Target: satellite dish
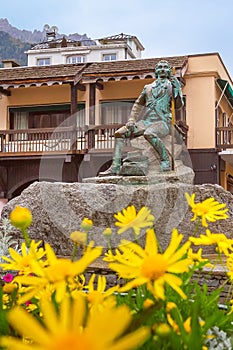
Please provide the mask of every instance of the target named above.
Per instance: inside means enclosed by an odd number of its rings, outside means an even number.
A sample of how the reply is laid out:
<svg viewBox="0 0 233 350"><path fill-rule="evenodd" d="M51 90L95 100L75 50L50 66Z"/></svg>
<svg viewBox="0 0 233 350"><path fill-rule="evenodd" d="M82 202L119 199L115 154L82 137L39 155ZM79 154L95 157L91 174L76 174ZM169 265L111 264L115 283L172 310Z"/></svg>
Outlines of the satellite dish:
<svg viewBox="0 0 233 350"><path fill-rule="evenodd" d="M54 32L55 33L59 32L58 31L58 27L56 26L52 26L51 28L50 26L50 31Z"/></svg>
<svg viewBox="0 0 233 350"><path fill-rule="evenodd" d="M43 31L49 31L50 27L48 24L45 24L43 28Z"/></svg>

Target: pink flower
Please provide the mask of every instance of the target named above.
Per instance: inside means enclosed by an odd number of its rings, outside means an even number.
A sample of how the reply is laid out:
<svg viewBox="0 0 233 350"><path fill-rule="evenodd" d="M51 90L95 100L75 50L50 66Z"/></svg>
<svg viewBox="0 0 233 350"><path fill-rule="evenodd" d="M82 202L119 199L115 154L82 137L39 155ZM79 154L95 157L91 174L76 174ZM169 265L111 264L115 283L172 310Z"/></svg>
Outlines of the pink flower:
<svg viewBox="0 0 233 350"><path fill-rule="evenodd" d="M3 280L7 283L13 282L12 281L14 277L12 274L9 273L3 276Z"/></svg>

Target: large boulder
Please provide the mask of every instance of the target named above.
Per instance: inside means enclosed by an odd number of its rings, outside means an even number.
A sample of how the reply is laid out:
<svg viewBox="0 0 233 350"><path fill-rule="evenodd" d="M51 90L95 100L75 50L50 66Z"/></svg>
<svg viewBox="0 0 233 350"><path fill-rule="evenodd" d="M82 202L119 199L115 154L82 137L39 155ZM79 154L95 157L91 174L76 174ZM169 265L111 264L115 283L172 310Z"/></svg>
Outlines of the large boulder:
<svg viewBox="0 0 233 350"><path fill-rule="evenodd" d="M10 200L3 210L2 216L7 218L16 205L27 207L32 211L33 222L28 230L31 238L48 242L52 245L58 255L67 256L71 254L72 248L69 235L72 231L80 229L80 224L83 218L87 217L93 220L94 225L89 237L94 239L96 243L106 247L106 243L102 233L104 228L109 227L113 229L112 245L116 247L121 238L134 239L132 233L117 234L113 215L133 203L138 211L142 206L147 206L155 217L155 228L161 247L167 247L172 229L176 227L187 238L193 234L196 223L190 221L192 214L185 198L185 192L196 194L196 201L201 201L209 197L213 197L218 201L227 205L229 215L228 219L209 224L210 231L225 233L229 238L233 238L233 197L231 193L224 190L221 186L208 184L202 185L194 185L182 182L166 182L154 182L145 184L129 183L63 183L35 182L22 192L20 196ZM15 229L15 238L22 239L21 233ZM142 239L145 232L143 231L138 239ZM200 232L205 232L204 228L200 226Z"/></svg>

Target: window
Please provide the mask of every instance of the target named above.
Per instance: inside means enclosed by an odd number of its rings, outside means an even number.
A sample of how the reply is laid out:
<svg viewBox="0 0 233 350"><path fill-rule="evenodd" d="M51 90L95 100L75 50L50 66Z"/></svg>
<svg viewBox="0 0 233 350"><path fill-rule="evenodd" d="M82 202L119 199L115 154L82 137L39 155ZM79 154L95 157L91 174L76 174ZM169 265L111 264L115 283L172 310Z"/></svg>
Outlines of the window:
<svg viewBox="0 0 233 350"><path fill-rule="evenodd" d="M55 128L59 126L66 127L70 126L73 120L70 116L70 105L51 105L43 106L25 107L21 107L10 108L10 129L30 129L37 128L41 129L46 128ZM77 126L83 126L85 123L85 105L81 102L78 106L77 119Z"/></svg>
<svg viewBox="0 0 233 350"><path fill-rule="evenodd" d="M37 66L43 66L50 65L50 58L39 58L41 59L37 59Z"/></svg>
<svg viewBox="0 0 233 350"><path fill-rule="evenodd" d="M67 63L69 64L82 63L86 62L86 57L82 55L77 55L79 56L71 56L67 57Z"/></svg>
<svg viewBox="0 0 233 350"><path fill-rule="evenodd" d="M111 61L116 60L116 53L111 53L113 54L103 54L103 61Z"/></svg>
<svg viewBox="0 0 233 350"><path fill-rule="evenodd" d="M135 100L131 101L122 101L102 102L101 105L101 124L125 124L128 120L134 101Z"/></svg>

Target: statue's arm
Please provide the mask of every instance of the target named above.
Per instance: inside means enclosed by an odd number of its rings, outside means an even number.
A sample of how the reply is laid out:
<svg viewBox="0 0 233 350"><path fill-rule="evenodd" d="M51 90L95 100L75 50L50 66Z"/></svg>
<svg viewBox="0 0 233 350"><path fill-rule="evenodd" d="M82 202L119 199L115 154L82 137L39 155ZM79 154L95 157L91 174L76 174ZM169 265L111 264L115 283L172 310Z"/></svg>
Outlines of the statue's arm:
<svg viewBox="0 0 233 350"><path fill-rule="evenodd" d="M130 117L129 115L128 123L134 123L138 120L140 119L140 115L141 115L145 105L146 100L145 95L145 87L135 102L131 110Z"/></svg>

